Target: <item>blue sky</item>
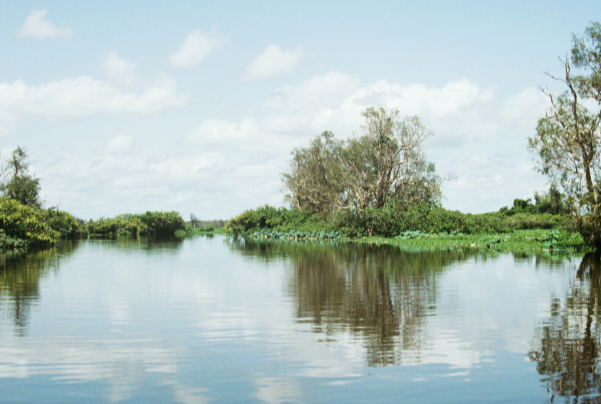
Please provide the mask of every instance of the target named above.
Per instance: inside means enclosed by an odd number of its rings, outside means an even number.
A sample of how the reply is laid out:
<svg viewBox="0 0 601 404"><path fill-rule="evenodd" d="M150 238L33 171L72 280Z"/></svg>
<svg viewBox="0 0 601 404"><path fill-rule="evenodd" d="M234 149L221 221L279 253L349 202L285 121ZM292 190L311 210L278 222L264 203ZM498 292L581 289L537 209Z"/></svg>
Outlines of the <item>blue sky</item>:
<svg viewBox="0 0 601 404"><path fill-rule="evenodd" d="M470 212L497 210L517 197L526 198L547 187L546 179L533 171L532 156L524 148L547 104L537 86L548 86L555 91L564 90L543 74L562 72L557 58L569 52L572 33L581 34L590 21L600 20L601 6L597 1L467 2L223 2L69 2L7 1L0 4L0 46L3 62L0 68L0 148L4 158L18 145L28 148L32 169L42 180L42 194L48 206L57 206L85 219L148 210L174 210L204 218L227 218L262 204L282 205L280 173L287 169L291 151L327 129L342 139L361 132L361 110L378 105L397 108L405 115L419 114L435 134L424 144L427 155L443 176L452 172L457 180L444 184L445 207Z"/></svg>

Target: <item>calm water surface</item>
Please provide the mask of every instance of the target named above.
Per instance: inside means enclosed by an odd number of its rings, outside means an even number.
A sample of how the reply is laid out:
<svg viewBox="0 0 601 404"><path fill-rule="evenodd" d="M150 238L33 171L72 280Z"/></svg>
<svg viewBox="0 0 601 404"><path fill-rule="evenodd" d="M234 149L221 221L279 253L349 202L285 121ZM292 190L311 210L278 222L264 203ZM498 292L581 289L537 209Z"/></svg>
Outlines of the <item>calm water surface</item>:
<svg viewBox="0 0 601 404"><path fill-rule="evenodd" d="M2 256L0 271L0 402L39 403L171 402L178 403L234 402L370 402L598 402L601 387L599 362L601 278L598 257L500 254L480 253L458 250L430 251L348 244L338 245L233 241L221 236L166 242L134 241L90 241L61 245L54 250L18 256Z"/></svg>

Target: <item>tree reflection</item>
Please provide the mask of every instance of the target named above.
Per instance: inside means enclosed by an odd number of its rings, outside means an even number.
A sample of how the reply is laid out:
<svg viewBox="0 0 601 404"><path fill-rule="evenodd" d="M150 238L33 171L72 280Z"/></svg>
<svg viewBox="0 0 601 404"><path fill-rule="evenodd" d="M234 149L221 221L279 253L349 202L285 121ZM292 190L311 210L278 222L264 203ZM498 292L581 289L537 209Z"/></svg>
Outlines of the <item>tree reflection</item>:
<svg viewBox="0 0 601 404"><path fill-rule="evenodd" d="M92 247L109 251L117 250L131 252L143 252L149 256L166 255L175 255L182 249L183 243L183 239L174 237L141 237L126 237L115 239L97 239L88 241L91 249Z"/></svg>
<svg viewBox="0 0 601 404"><path fill-rule="evenodd" d="M542 375L553 395L551 401L558 395L567 399L574 396L580 402L598 402L601 391L601 378L598 362L600 344L598 331L599 307L601 288L601 253L589 253L583 259L576 274L576 278L570 287L562 307L561 299L554 297L551 302L551 317L545 324L536 330L536 347L528 354L532 361L537 361L537 371Z"/></svg>
<svg viewBox="0 0 601 404"><path fill-rule="evenodd" d="M474 256L474 251L459 249L402 249L398 247L345 243L336 245L309 243L263 242L245 240L231 243L231 247L245 255L270 260L280 257L290 258L293 265L293 275L290 282L289 290L296 303L296 314L300 322L310 322L315 332L324 333L329 338L335 338L337 333L346 332L365 345L368 365L375 366L399 365L403 363L405 352L412 351L412 361L418 360L426 340L424 333L424 323L427 316L433 315L436 305L437 279L445 267Z"/></svg>
<svg viewBox="0 0 601 404"><path fill-rule="evenodd" d="M27 326L31 307L39 297L39 282L50 273L58 271L60 260L69 255L77 248L78 242L66 241L51 249L26 253L6 254L0 255L0 298L3 303L0 308L10 312L19 335L23 337Z"/></svg>

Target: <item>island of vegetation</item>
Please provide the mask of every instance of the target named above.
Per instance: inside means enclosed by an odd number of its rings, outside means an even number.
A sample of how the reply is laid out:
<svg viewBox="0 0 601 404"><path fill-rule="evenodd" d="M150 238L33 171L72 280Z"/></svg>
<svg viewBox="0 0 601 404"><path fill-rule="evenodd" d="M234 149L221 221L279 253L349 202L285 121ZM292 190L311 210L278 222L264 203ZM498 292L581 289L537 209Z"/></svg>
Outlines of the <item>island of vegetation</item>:
<svg viewBox="0 0 601 404"><path fill-rule="evenodd" d="M514 199L513 206L483 214L469 214L442 208L441 184L453 178L438 176L433 163L427 160L421 144L432 134L417 116L402 116L398 110L381 107L368 108L362 113L365 120L361 135L340 141L328 130L313 139L308 146L293 150L289 171L281 175L288 208L266 206L244 212L228 221L222 230L235 237L313 241L330 239L393 244L411 244L523 251L541 250L588 251L601 249L601 136L599 124L601 120L601 23L591 23L582 37L574 36L570 55L562 60L562 77L550 76L564 83L567 89L560 96L543 89L550 102L545 116L539 119L535 135L528 139L530 151L536 156L536 169L549 178L550 186L547 192L534 194L534 199ZM193 214L188 225L178 212L148 212L141 214L123 214L114 218L84 221L56 208L43 208L39 198L40 180L29 173L26 150L19 146L2 165L0 187L0 251L48 247L60 239L153 236L179 237L216 230L213 224L200 221Z"/></svg>
<svg viewBox="0 0 601 404"><path fill-rule="evenodd" d="M545 116L539 119L535 135L529 139L529 149L537 156L536 169L548 177L551 184L548 192L534 195L534 201L515 199L512 207L485 214L468 214L444 209L441 204L441 184L451 178L443 178L436 174L434 165L426 160L421 144L431 134L417 116L402 117L396 109L388 110L382 107L365 109L362 135L344 141L338 140L328 131L313 139L308 147L293 150L290 171L281 175L286 199L291 209L266 206L246 211L227 222L226 231L254 238L305 239L356 239L360 241L397 244L459 245L468 247L525 250L547 249L585 251L601 248L601 142L599 123L601 118L601 24L592 22L582 37L574 36L570 56L562 60L563 73L561 77L551 77L564 83L567 90L558 96L544 89L550 104ZM594 111L585 106L596 104Z"/></svg>

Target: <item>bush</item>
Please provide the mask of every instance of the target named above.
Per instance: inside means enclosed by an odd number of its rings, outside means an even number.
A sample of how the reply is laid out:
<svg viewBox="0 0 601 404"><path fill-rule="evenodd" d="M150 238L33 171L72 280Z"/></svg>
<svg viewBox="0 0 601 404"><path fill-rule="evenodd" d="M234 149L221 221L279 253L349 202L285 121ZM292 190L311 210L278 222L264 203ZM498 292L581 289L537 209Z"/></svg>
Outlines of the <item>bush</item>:
<svg viewBox="0 0 601 404"><path fill-rule="evenodd" d="M350 237L373 236L394 237L405 232L418 230L425 233L446 233L459 232L465 234L502 233L525 229L561 229L572 232L576 230L574 221L570 216L532 213L518 213L508 216L502 213L469 214L449 210L436 206L421 204L406 210L400 205L391 205L381 209L368 208L364 211L348 210L339 212L327 221L316 215L305 214L298 210L291 210L266 206L247 211L229 221L225 230L230 233L249 234L265 229L269 230L309 232L323 232L328 233L334 231Z"/></svg>
<svg viewBox="0 0 601 404"><path fill-rule="evenodd" d="M14 243L16 239L22 240L26 247L43 247L51 245L55 242L60 235L60 233L52 228L46 221L43 211L39 209L23 205L15 200L4 198L0 198L0 229L2 229L5 236L10 238L5 241L9 244Z"/></svg>
<svg viewBox="0 0 601 404"><path fill-rule="evenodd" d="M299 210L290 210L284 207L277 208L266 205L253 210L248 210L229 221L224 228L224 232L242 234L262 229L270 229L286 231L321 231L328 232L333 230L333 223L323 220L319 214L308 214L304 213Z"/></svg>
<svg viewBox="0 0 601 404"><path fill-rule="evenodd" d="M6 235L3 229L0 229L0 249L1 251L13 249L25 249L28 247L28 243L25 240L11 237Z"/></svg>
<svg viewBox="0 0 601 404"><path fill-rule="evenodd" d="M146 235L159 236L174 236L177 231L185 231L185 222L177 212L151 212L149 211L143 214L123 214L111 219L102 218L97 221L90 220L87 224L87 229L89 234L94 237L116 237Z"/></svg>
<svg viewBox="0 0 601 404"><path fill-rule="evenodd" d="M131 215L122 215L111 219L105 218L101 218L96 221L91 220L85 224L88 232L91 237L110 237L137 236L145 233L147 229L140 219Z"/></svg>
<svg viewBox="0 0 601 404"><path fill-rule="evenodd" d="M173 236L177 230L185 230L185 222L178 212L173 211L169 212L154 212L148 211L141 215L134 215L134 217L138 217L146 229L144 234L160 236Z"/></svg>
<svg viewBox="0 0 601 404"><path fill-rule="evenodd" d="M59 233L61 238L70 239L75 239L87 236L87 230L84 222L80 219L76 218L67 212L61 211L55 208L51 208L42 211L45 219L47 223L51 228Z"/></svg>

